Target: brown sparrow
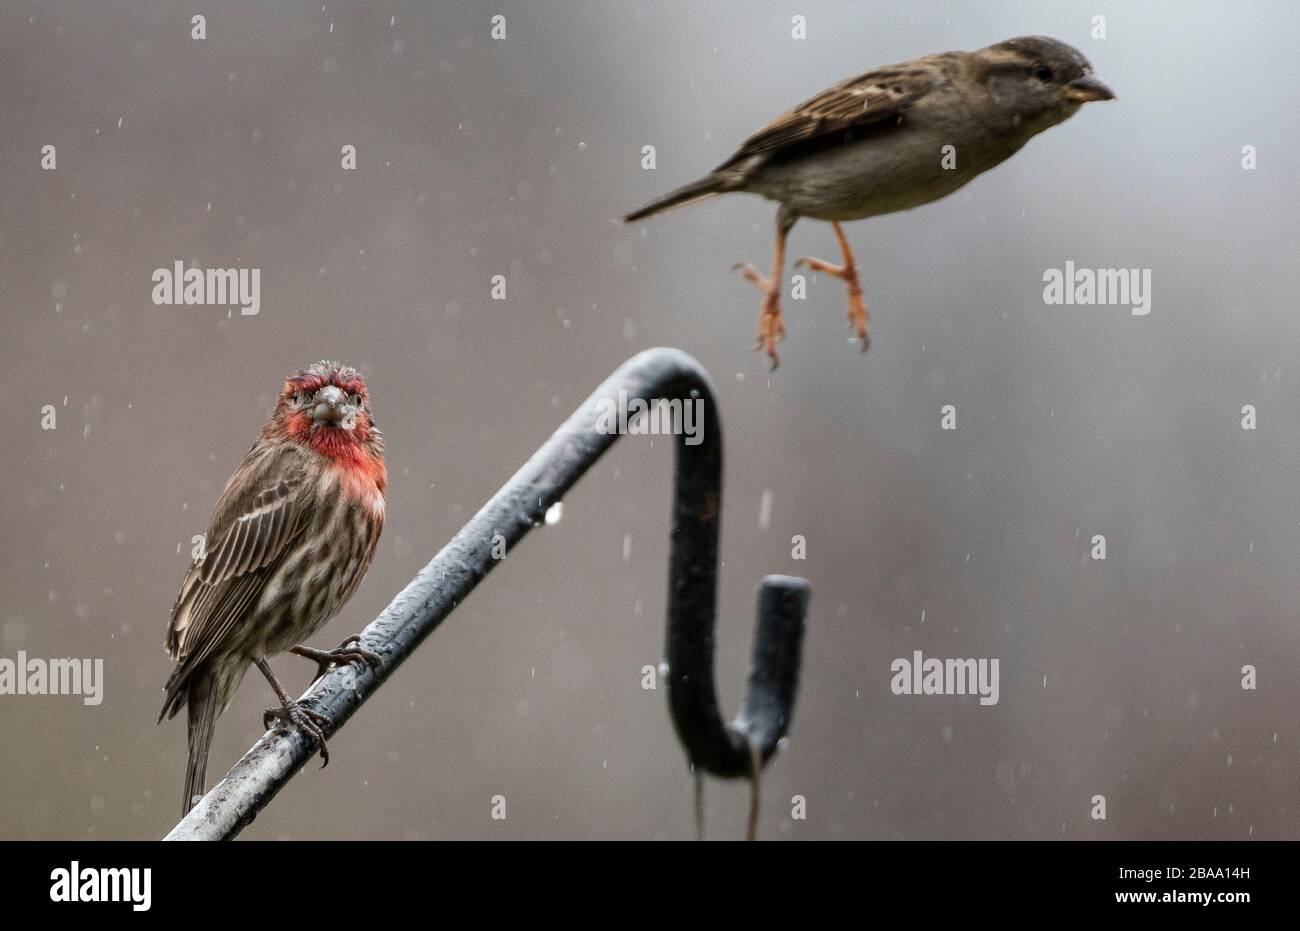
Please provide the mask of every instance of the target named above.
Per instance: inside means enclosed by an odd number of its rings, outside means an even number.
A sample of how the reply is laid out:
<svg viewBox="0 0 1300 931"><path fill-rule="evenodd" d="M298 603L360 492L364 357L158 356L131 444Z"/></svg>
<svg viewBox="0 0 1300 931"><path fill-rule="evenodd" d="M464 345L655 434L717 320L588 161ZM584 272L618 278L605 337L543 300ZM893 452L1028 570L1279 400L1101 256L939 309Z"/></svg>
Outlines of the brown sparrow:
<svg viewBox="0 0 1300 931"><path fill-rule="evenodd" d="M748 138L729 159L704 178L678 189L622 218L627 223L722 192L750 192L778 202L775 254L770 278L744 262L736 267L764 293L756 349L765 346L774 369L777 363L776 341L784 336L779 299L786 236L801 216L832 222L843 257L843 265L807 257L795 263L838 277L847 284L849 324L855 328L863 350L867 348L867 314L855 263L840 223L909 209L944 197L1015 153L1032 137L1072 116L1084 102L1113 99L1113 92L1093 75L1088 61L1074 48L1048 37L1019 37L973 52L946 52L876 69L841 82L785 114Z"/></svg>

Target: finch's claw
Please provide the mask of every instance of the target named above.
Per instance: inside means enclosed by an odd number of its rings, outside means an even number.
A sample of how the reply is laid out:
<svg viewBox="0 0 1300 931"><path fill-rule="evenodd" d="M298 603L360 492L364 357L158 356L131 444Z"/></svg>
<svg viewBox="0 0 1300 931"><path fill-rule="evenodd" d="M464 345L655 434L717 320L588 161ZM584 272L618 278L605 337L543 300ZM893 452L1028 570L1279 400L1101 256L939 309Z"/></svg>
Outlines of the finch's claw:
<svg viewBox="0 0 1300 931"><path fill-rule="evenodd" d="M317 673L313 680L315 682L324 676L332 666L354 665L377 667L382 664L382 657L378 654L360 647L360 635L352 635L339 644L337 648L327 652L302 645L292 647L289 652L311 659L317 663Z"/></svg>
<svg viewBox="0 0 1300 931"><path fill-rule="evenodd" d="M329 754L323 730L333 725L329 717L306 707L294 700L280 707L265 709L263 722L265 728L270 729L275 721L279 721L286 727L295 726L305 734L313 747L318 749L322 760L322 769L329 764Z"/></svg>

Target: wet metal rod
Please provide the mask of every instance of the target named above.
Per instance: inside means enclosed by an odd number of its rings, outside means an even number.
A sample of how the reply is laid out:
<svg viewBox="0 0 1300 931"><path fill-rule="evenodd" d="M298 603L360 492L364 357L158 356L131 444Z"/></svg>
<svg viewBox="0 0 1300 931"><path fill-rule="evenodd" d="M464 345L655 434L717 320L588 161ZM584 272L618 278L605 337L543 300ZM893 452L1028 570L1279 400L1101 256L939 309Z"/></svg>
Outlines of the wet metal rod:
<svg viewBox="0 0 1300 931"><path fill-rule="evenodd" d="M670 710L677 733L694 768L723 777L757 777L756 767L770 758L789 725L797 689L803 629L810 588L805 580L782 576L764 577L758 588L758 617L746 692L737 720L727 723L720 715L713 675L722 462L721 424L710 379L696 360L674 348L656 348L639 353L615 371L361 633L361 646L383 657L377 668L334 668L303 694L302 703L332 719L325 736L333 735L499 562L492 554L502 541L511 550L620 436L606 427L608 411L634 399L700 401L707 417L694 445L678 434L670 563L666 654ZM295 729L280 726L264 734L164 839L171 840L232 839L315 754L304 735Z"/></svg>

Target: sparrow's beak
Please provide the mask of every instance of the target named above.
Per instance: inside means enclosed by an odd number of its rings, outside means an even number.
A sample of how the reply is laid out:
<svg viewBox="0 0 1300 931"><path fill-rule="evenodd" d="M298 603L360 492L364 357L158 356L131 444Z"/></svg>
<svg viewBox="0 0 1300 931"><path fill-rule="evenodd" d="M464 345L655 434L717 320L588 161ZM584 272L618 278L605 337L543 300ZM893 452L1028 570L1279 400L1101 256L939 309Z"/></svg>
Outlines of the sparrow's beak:
<svg viewBox="0 0 1300 931"><path fill-rule="evenodd" d="M1069 83L1065 89L1066 96L1072 101L1080 104L1092 101L1110 100L1115 99L1115 95L1107 85L1091 74L1087 74L1083 77Z"/></svg>
<svg viewBox="0 0 1300 931"><path fill-rule="evenodd" d="M346 396L341 389L333 385L327 385L316 392L314 405L312 409L312 417L314 422L331 425L337 425L343 421L350 412L346 400Z"/></svg>

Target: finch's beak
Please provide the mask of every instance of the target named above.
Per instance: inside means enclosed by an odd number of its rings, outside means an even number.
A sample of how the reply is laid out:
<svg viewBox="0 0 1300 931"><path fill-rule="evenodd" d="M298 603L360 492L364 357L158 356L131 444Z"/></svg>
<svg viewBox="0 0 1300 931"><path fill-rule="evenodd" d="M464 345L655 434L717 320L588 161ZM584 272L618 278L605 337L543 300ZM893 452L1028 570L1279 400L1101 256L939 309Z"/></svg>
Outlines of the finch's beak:
<svg viewBox="0 0 1300 931"><path fill-rule="evenodd" d="M318 390L315 396L315 403L312 409L312 417L314 422L328 425L337 426L351 413L344 392L334 385L328 385Z"/></svg>
<svg viewBox="0 0 1300 931"><path fill-rule="evenodd" d="M1083 77L1069 83L1065 88L1065 95L1072 101L1080 104L1092 101L1110 100L1115 99L1115 95L1107 85L1091 74L1087 74Z"/></svg>

